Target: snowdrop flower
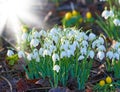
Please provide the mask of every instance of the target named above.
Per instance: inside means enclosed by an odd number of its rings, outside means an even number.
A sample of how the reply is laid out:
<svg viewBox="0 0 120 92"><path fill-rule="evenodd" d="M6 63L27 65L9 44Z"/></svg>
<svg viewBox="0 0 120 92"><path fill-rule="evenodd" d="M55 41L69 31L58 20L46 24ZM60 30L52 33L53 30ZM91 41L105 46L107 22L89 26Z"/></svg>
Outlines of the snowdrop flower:
<svg viewBox="0 0 120 92"><path fill-rule="evenodd" d="M25 57L25 55L23 51L19 51L18 54L19 59L20 58Z"/></svg>
<svg viewBox="0 0 120 92"><path fill-rule="evenodd" d="M56 36L52 36L53 42L54 40L57 45L59 38Z"/></svg>
<svg viewBox="0 0 120 92"><path fill-rule="evenodd" d="M90 33L88 39L90 41L94 41L92 40L96 39L96 35L94 33Z"/></svg>
<svg viewBox="0 0 120 92"><path fill-rule="evenodd" d="M40 48L39 51L39 55L42 56L43 56L44 48Z"/></svg>
<svg viewBox="0 0 120 92"><path fill-rule="evenodd" d="M110 13L106 8L108 7L105 7L105 10L103 11L101 16L105 18L106 19L108 19L110 17Z"/></svg>
<svg viewBox="0 0 120 92"><path fill-rule="evenodd" d="M104 56L105 58L105 53L101 51L100 50L97 54L97 58L100 58L98 59L103 60Z"/></svg>
<svg viewBox="0 0 120 92"><path fill-rule="evenodd" d="M119 56L120 57L118 53L114 53L113 58L119 60Z"/></svg>
<svg viewBox="0 0 120 92"><path fill-rule="evenodd" d="M117 51L118 53L120 56L120 49L119 47Z"/></svg>
<svg viewBox="0 0 120 92"><path fill-rule="evenodd" d="M108 51L106 54L106 58L107 57L110 59L114 58L113 57L113 52L112 51Z"/></svg>
<svg viewBox="0 0 120 92"><path fill-rule="evenodd" d="M32 56L33 54L32 58L35 59L40 56L39 55L39 54L37 49L34 49L33 53Z"/></svg>
<svg viewBox="0 0 120 92"><path fill-rule="evenodd" d="M80 46L79 45L78 41L74 41L73 44L74 49L75 48Z"/></svg>
<svg viewBox="0 0 120 92"><path fill-rule="evenodd" d="M89 53L90 58L93 59L95 55L94 51L92 49Z"/></svg>
<svg viewBox="0 0 120 92"><path fill-rule="evenodd" d="M113 22L115 25L116 26L120 26L120 20L118 19L114 19Z"/></svg>
<svg viewBox="0 0 120 92"><path fill-rule="evenodd" d="M62 51L60 55L60 58L63 58L67 56L67 52L66 51Z"/></svg>
<svg viewBox="0 0 120 92"><path fill-rule="evenodd" d="M37 39L32 39L30 43L31 47L33 47L31 46L35 47L39 45L39 40Z"/></svg>
<svg viewBox="0 0 120 92"><path fill-rule="evenodd" d="M106 51L106 49L104 45L100 45L100 47L99 45L97 49L100 51Z"/></svg>
<svg viewBox="0 0 120 92"><path fill-rule="evenodd" d="M110 13L110 17L114 17L114 13L111 9L109 12Z"/></svg>
<svg viewBox="0 0 120 92"><path fill-rule="evenodd" d="M36 38L40 37L39 33L36 31L33 33L33 37Z"/></svg>
<svg viewBox="0 0 120 92"><path fill-rule="evenodd" d="M8 58L9 57L15 54L14 53L12 50L8 50L7 53Z"/></svg>
<svg viewBox="0 0 120 92"><path fill-rule="evenodd" d="M58 54L54 53L52 56L53 63L54 62L59 61L59 59L60 59Z"/></svg>
<svg viewBox="0 0 120 92"><path fill-rule="evenodd" d="M41 30L39 33L39 37L44 36L48 35L47 34L45 30Z"/></svg>
<svg viewBox="0 0 120 92"><path fill-rule="evenodd" d="M51 56L51 52L49 50L45 49L43 53L43 57L47 56L45 55Z"/></svg>
<svg viewBox="0 0 120 92"><path fill-rule="evenodd" d="M80 51L82 55L86 55L87 53L87 48L81 48Z"/></svg>
<svg viewBox="0 0 120 92"><path fill-rule="evenodd" d="M23 41L26 41L28 37L28 33L23 33L21 37Z"/></svg>
<svg viewBox="0 0 120 92"><path fill-rule="evenodd" d="M83 46L86 47L88 46L88 42L85 40L83 40L82 43Z"/></svg>
<svg viewBox="0 0 120 92"><path fill-rule="evenodd" d="M58 73L60 69L60 66L59 65L55 65L53 68L53 70L57 72Z"/></svg>
<svg viewBox="0 0 120 92"><path fill-rule="evenodd" d="M117 51L118 48L120 48L120 43L118 42L117 42L114 47Z"/></svg>
<svg viewBox="0 0 120 92"><path fill-rule="evenodd" d="M30 62L32 60L33 54L32 53L27 55L27 58Z"/></svg>
<svg viewBox="0 0 120 92"><path fill-rule="evenodd" d="M67 55L68 59L71 55L74 55L74 51L70 50L67 50Z"/></svg>
<svg viewBox="0 0 120 92"><path fill-rule="evenodd" d="M80 55L78 59L79 60L83 60L85 57L82 55Z"/></svg>
<svg viewBox="0 0 120 92"><path fill-rule="evenodd" d="M104 44L104 39L101 37L99 37L98 40L99 43Z"/></svg>

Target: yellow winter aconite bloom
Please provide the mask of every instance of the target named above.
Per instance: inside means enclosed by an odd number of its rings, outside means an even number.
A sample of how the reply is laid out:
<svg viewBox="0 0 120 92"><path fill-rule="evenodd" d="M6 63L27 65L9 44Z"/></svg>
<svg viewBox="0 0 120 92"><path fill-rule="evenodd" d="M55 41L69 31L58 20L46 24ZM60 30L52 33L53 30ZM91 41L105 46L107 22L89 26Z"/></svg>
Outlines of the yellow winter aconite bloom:
<svg viewBox="0 0 120 92"><path fill-rule="evenodd" d="M99 83L100 86L104 86L105 85L105 81L103 80L102 79Z"/></svg>
<svg viewBox="0 0 120 92"><path fill-rule="evenodd" d="M78 14L79 13L75 10L73 10L72 13L73 16L77 16Z"/></svg>
<svg viewBox="0 0 120 92"><path fill-rule="evenodd" d="M91 12L87 12L86 14L86 18L90 19L91 17L92 19L92 15Z"/></svg>
<svg viewBox="0 0 120 92"><path fill-rule="evenodd" d="M28 32L28 26L24 25L21 27L23 33Z"/></svg>
<svg viewBox="0 0 120 92"><path fill-rule="evenodd" d="M72 13L71 12L67 12L65 15L65 19L68 20L72 17Z"/></svg>
<svg viewBox="0 0 120 92"><path fill-rule="evenodd" d="M109 75L106 79L106 83L111 83L112 81L112 79Z"/></svg>

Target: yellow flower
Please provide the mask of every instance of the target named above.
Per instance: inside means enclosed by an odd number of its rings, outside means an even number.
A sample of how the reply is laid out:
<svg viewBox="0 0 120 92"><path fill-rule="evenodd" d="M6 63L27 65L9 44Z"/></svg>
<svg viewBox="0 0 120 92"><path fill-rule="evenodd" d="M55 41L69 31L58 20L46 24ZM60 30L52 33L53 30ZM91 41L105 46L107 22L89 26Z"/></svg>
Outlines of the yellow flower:
<svg viewBox="0 0 120 92"><path fill-rule="evenodd" d="M79 22L82 23L83 21L82 17L81 19L80 17Z"/></svg>
<svg viewBox="0 0 120 92"><path fill-rule="evenodd" d="M79 13L75 10L73 10L72 13L73 16L77 16L78 14Z"/></svg>
<svg viewBox="0 0 120 92"><path fill-rule="evenodd" d="M90 19L91 17L92 19L92 15L91 12L87 12L86 14L86 18Z"/></svg>
<svg viewBox="0 0 120 92"><path fill-rule="evenodd" d="M105 85L105 81L103 80L102 79L99 83L100 86L104 86Z"/></svg>
<svg viewBox="0 0 120 92"><path fill-rule="evenodd" d="M112 79L109 75L106 79L106 83L112 83Z"/></svg>
<svg viewBox="0 0 120 92"><path fill-rule="evenodd" d="M27 25L23 25L21 28L23 33L28 32L28 26Z"/></svg>
<svg viewBox="0 0 120 92"><path fill-rule="evenodd" d="M68 20L72 17L72 13L71 12L67 12L65 15L65 19Z"/></svg>

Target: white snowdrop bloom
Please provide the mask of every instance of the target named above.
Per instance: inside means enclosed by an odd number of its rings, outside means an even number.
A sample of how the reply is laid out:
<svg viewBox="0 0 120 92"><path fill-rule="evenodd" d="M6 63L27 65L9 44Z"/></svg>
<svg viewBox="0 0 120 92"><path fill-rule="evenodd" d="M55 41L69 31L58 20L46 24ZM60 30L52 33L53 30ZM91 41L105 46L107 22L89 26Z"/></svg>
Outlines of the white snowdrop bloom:
<svg viewBox="0 0 120 92"><path fill-rule="evenodd" d="M19 51L18 54L19 59L20 58L24 58L25 57L25 53L23 51Z"/></svg>
<svg viewBox="0 0 120 92"><path fill-rule="evenodd" d="M30 43L31 48L32 46L35 47L39 45L39 40L37 39L32 39Z"/></svg>
<svg viewBox="0 0 120 92"><path fill-rule="evenodd" d="M110 17L114 17L114 13L111 9L109 12L110 13Z"/></svg>
<svg viewBox="0 0 120 92"><path fill-rule="evenodd" d="M56 45L57 44L59 39L58 36L53 36L52 38L54 42L55 40Z"/></svg>
<svg viewBox="0 0 120 92"><path fill-rule="evenodd" d="M82 55L86 55L87 53L87 48L81 48L80 51Z"/></svg>
<svg viewBox="0 0 120 92"><path fill-rule="evenodd" d="M51 56L52 53L48 50L46 48L43 53L43 57L48 56L46 55Z"/></svg>
<svg viewBox="0 0 120 92"><path fill-rule="evenodd" d="M12 50L8 50L7 53L8 58L9 57L15 54L14 53Z"/></svg>
<svg viewBox="0 0 120 92"><path fill-rule="evenodd" d="M42 29L39 33L39 37L44 36L45 36L47 35L46 31Z"/></svg>
<svg viewBox="0 0 120 92"><path fill-rule="evenodd" d="M96 35L94 33L90 33L88 39L90 41L94 41L92 40L96 39Z"/></svg>
<svg viewBox="0 0 120 92"><path fill-rule="evenodd" d="M72 44L73 45L69 45L69 49L74 52L75 52L76 48L76 45Z"/></svg>
<svg viewBox="0 0 120 92"><path fill-rule="evenodd" d="M79 60L83 60L85 57L82 55L80 55L78 59Z"/></svg>
<svg viewBox="0 0 120 92"><path fill-rule="evenodd" d="M58 34L61 29L59 28L55 28L55 27L51 29L50 32L51 37L52 36L56 34Z"/></svg>
<svg viewBox="0 0 120 92"><path fill-rule="evenodd" d="M71 50L67 50L67 55L68 59L69 57L74 55L74 52Z"/></svg>
<svg viewBox="0 0 120 92"><path fill-rule="evenodd" d="M33 52L33 53L32 56L33 54L32 58L35 59L38 57L39 57L39 53L36 51L37 52Z"/></svg>
<svg viewBox="0 0 120 92"><path fill-rule="evenodd" d="M57 72L58 73L60 69L60 66L59 65L55 65L53 68L53 70Z"/></svg>
<svg viewBox="0 0 120 92"><path fill-rule="evenodd" d="M74 41L73 44L73 46L76 47L74 48L79 47L79 45L78 41Z"/></svg>
<svg viewBox="0 0 120 92"><path fill-rule="evenodd" d="M105 53L101 51L100 50L97 54L97 58L101 60L103 60L104 56L105 58Z"/></svg>
<svg viewBox="0 0 120 92"><path fill-rule="evenodd" d="M28 33L23 33L21 37L22 40L25 41L26 41L28 37Z"/></svg>
<svg viewBox="0 0 120 92"><path fill-rule="evenodd" d="M68 57L67 56L67 52L66 51L62 51L60 54L60 58Z"/></svg>
<svg viewBox="0 0 120 92"><path fill-rule="evenodd" d="M114 53L113 58L119 60L119 56L120 57L118 53Z"/></svg>
<svg viewBox="0 0 120 92"><path fill-rule="evenodd" d="M52 56L53 63L54 62L61 60L60 59L58 54L54 53Z"/></svg>
<svg viewBox="0 0 120 92"><path fill-rule="evenodd" d="M98 40L100 40L98 42L102 44L104 44L104 39L101 37L100 36Z"/></svg>
<svg viewBox="0 0 120 92"><path fill-rule="evenodd" d="M113 22L115 26L120 26L120 20L118 19L114 19Z"/></svg>
<svg viewBox="0 0 120 92"><path fill-rule="evenodd" d="M120 49L119 47L117 51L118 53L120 56Z"/></svg>
<svg viewBox="0 0 120 92"><path fill-rule="evenodd" d="M88 46L88 42L85 40L83 40L82 43L83 46L86 47Z"/></svg>
<svg viewBox="0 0 120 92"><path fill-rule="evenodd" d="M113 52L112 51L108 51L106 54L106 58L107 57L110 59L114 58L113 57Z"/></svg>
<svg viewBox="0 0 120 92"><path fill-rule="evenodd" d="M27 58L30 62L32 60L33 54L31 53L27 55Z"/></svg>
<svg viewBox="0 0 120 92"><path fill-rule="evenodd" d="M117 51L118 48L120 48L120 43L118 41L114 46L114 47Z"/></svg>
<svg viewBox="0 0 120 92"><path fill-rule="evenodd" d="M95 40L92 44L92 48L94 49L96 47L97 41Z"/></svg>
<svg viewBox="0 0 120 92"><path fill-rule="evenodd" d="M33 34L34 39L35 38L39 38L40 37L39 32L35 31Z"/></svg>
<svg viewBox="0 0 120 92"><path fill-rule="evenodd" d="M39 55L42 56L43 56L44 48L40 48L39 51Z"/></svg>
<svg viewBox="0 0 120 92"><path fill-rule="evenodd" d="M99 45L97 49L100 51L106 51L106 49L104 45L100 45L100 47Z"/></svg>
<svg viewBox="0 0 120 92"><path fill-rule="evenodd" d="M79 38L77 38L81 41L82 40L87 40L88 38L88 37L85 32L80 32L79 36L78 34Z"/></svg>
<svg viewBox="0 0 120 92"><path fill-rule="evenodd" d="M52 53L52 52L57 50L57 47L53 45L50 45L49 48L50 52Z"/></svg>
<svg viewBox="0 0 120 92"><path fill-rule="evenodd" d="M102 15L100 15L106 19L108 19L110 17L110 13L106 8L102 13Z"/></svg>
<svg viewBox="0 0 120 92"><path fill-rule="evenodd" d="M94 51L92 50L90 50L89 54L90 58L92 58L93 59L95 55Z"/></svg>

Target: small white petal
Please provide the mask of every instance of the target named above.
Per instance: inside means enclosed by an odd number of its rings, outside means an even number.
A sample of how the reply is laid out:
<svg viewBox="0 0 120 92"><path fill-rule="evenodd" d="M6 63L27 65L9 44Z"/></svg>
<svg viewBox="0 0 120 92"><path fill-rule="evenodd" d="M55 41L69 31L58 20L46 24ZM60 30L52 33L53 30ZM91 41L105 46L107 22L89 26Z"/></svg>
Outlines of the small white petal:
<svg viewBox="0 0 120 92"><path fill-rule="evenodd" d="M53 68L53 70L57 72L58 73L60 69L60 66L59 65L55 65Z"/></svg>
<svg viewBox="0 0 120 92"><path fill-rule="evenodd" d="M90 33L88 39L90 41L94 40L95 38L96 40L96 35L94 33Z"/></svg>
<svg viewBox="0 0 120 92"><path fill-rule="evenodd" d="M23 33L21 37L23 41L26 41L28 37L28 33Z"/></svg>
<svg viewBox="0 0 120 92"><path fill-rule="evenodd" d="M53 62L59 61L59 55L55 53L52 55L52 58Z"/></svg>
<svg viewBox="0 0 120 92"><path fill-rule="evenodd" d="M39 45L39 40L37 39L32 39L30 43L31 47L33 47L31 46L35 47Z"/></svg>
<svg viewBox="0 0 120 92"><path fill-rule="evenodd" d="M114 58L113 57L113 52L112 51L108 51L106 54L106 58L107 57L110 59Z"/></svg>
<svg viewBox="0 0 120 92"><path fill-rule="evenodd" d="M92 49L89 53L90 58L92 58L93 59L95 55L94 51Z"/></svg>
<svg viewBox="0 0 120 92"><path fill-rule="evenodd" d="M28 54L27 57L28 60L31 61L33 56L32 54Z"/></svg>
<svg viewBox="0 0 120 92"><path fill-rule="evenodd" d="M79 56L78 60L83 60L85 58L82 54L81 56Z"/></svg>
<svg viewBox="0 0 120 92"><path fill-rule="evenodd" d="M118 19L114 19L113 22L115 26L120 26L120 20Z"/></svg>
<svg viewBox="0 0 120 92"><path fill-rule="evenodd" d="M7 53L8 58L9 57L15 54L14 53L12 50L8 50Z"/></svg>
<svg viewBox="0 0 120 92"><path fill-rule="evenodd" d="M97 54L97 58L100 58L98 59L103 60L104 56L105 58L105 53L101 51L100 50Z"/></svg>
<svg viewBox="0 0 120 92"><path fill-rule="evenodd" d="M25 56L24 52L23 51L19 51L18 54L19 59L20 58L24 58Z"/></svg>

